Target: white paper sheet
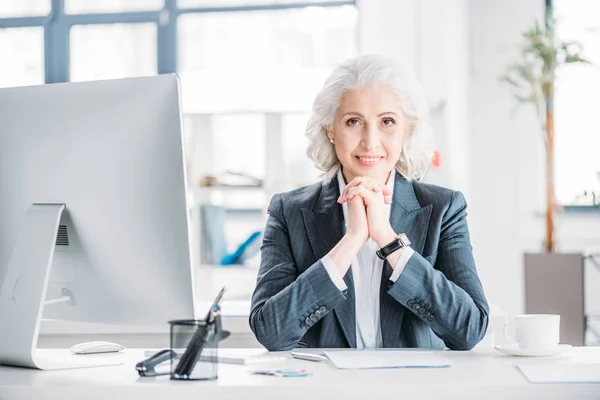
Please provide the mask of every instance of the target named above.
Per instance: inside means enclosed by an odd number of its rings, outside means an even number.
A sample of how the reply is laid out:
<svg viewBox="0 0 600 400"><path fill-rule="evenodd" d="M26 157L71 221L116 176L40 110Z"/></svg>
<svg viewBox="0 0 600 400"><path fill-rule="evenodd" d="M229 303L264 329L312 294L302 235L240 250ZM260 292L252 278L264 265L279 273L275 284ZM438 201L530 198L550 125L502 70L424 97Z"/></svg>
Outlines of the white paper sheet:
<svg viewBox="0 0 600 400"><path fill-rule="evenodd" d="M538 364L516 365L519 369L528 380L532 383L600 383L600 364L573 364L569 363L559 364L542 363Z"/></svg>
<svg viewBox="0 0 600 400"><path fill-rule="evenodd" d="M362 369L385 368L429 368L452 367L452 363L445 358L432 352L414 351L374 351L364 350L362 351L324 351L325 355L329 358L336 367L340 369Z"/></svg>
<svg viewBox="0 0 600 400"><path fill-rule="evenodd" d="M216 352L219 363L247 364L245 365L270 362L281 361L286 361L285 357L270 354L267 350L261 349L250 349L222 348L217 350L213 349L205 349L200 358L202 361L203 357L212 355Z"/></svg>

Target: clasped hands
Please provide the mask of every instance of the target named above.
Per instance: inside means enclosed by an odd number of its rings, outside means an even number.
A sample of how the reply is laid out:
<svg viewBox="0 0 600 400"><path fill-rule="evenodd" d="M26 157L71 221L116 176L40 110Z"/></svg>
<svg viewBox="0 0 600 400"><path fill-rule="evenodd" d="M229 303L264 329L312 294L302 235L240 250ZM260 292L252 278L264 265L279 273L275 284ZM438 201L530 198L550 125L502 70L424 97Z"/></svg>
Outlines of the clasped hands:
<svg viewBox="0 0 600 400"><path fill-rule="evenodd" d="M385 206L391 204L391 198L392 192L388 187L377 182L373 178L367 177L355 177L346 186L343 192L338 199L338 203L342 204L347 202L348 206L348 217L346 234L353 238L359 240L364 244L370 236L380 248L385 246L395 238L396 234L390 224L389 219L389 215Z"/></svg>

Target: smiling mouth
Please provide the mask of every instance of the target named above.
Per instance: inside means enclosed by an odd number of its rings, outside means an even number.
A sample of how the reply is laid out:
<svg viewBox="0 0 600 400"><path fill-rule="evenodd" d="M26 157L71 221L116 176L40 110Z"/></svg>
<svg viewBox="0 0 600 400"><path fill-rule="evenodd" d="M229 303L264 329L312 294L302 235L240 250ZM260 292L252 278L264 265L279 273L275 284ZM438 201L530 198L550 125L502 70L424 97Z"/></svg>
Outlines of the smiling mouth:
<svg viewBox="0 0 600 400"><path fill-rule="evenodd" d="M368 164L373 164L382 159L384 157L380 156L355 156L361 163Z"/></svg>

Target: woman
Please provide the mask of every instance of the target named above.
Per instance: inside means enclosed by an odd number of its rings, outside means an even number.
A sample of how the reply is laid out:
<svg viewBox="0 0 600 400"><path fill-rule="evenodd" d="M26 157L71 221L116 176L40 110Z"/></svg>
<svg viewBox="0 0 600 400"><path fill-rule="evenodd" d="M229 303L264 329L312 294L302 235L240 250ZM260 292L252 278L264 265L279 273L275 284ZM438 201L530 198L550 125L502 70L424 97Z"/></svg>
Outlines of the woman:
<svg viewBox="0 0 600 400"><path fill-rule="evenodd" d="M470 350L484 337L488 322L488 306L474 263L466 219L466 201L460 192L418 182L430 164L432 152L425 99L420 86L410 71L381 57L372 55L353 58L339 65L328 78L313 104L313 114L306 129L310 142L307 153L326 177L322 182L274 196L270 203L262 248L262 259L251 307L250 325L258 340L269 350L287 350L296 347L341 348L413 347Z"/></svg>

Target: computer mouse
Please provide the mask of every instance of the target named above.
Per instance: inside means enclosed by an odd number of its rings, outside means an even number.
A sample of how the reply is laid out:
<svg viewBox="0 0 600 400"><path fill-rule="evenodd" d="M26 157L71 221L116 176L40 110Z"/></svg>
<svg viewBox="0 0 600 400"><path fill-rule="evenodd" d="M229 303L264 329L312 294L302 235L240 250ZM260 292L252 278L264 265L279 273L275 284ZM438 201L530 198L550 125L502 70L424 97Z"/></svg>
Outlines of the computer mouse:
<svg viewBox="0 0 600 400"><path fill-rule="evenodd" d="M102 341L91 341L77 344L71 347L70 351L75 354L93 354L114 352L118 352L124 350L124 346L115 343Z"/></svg>

